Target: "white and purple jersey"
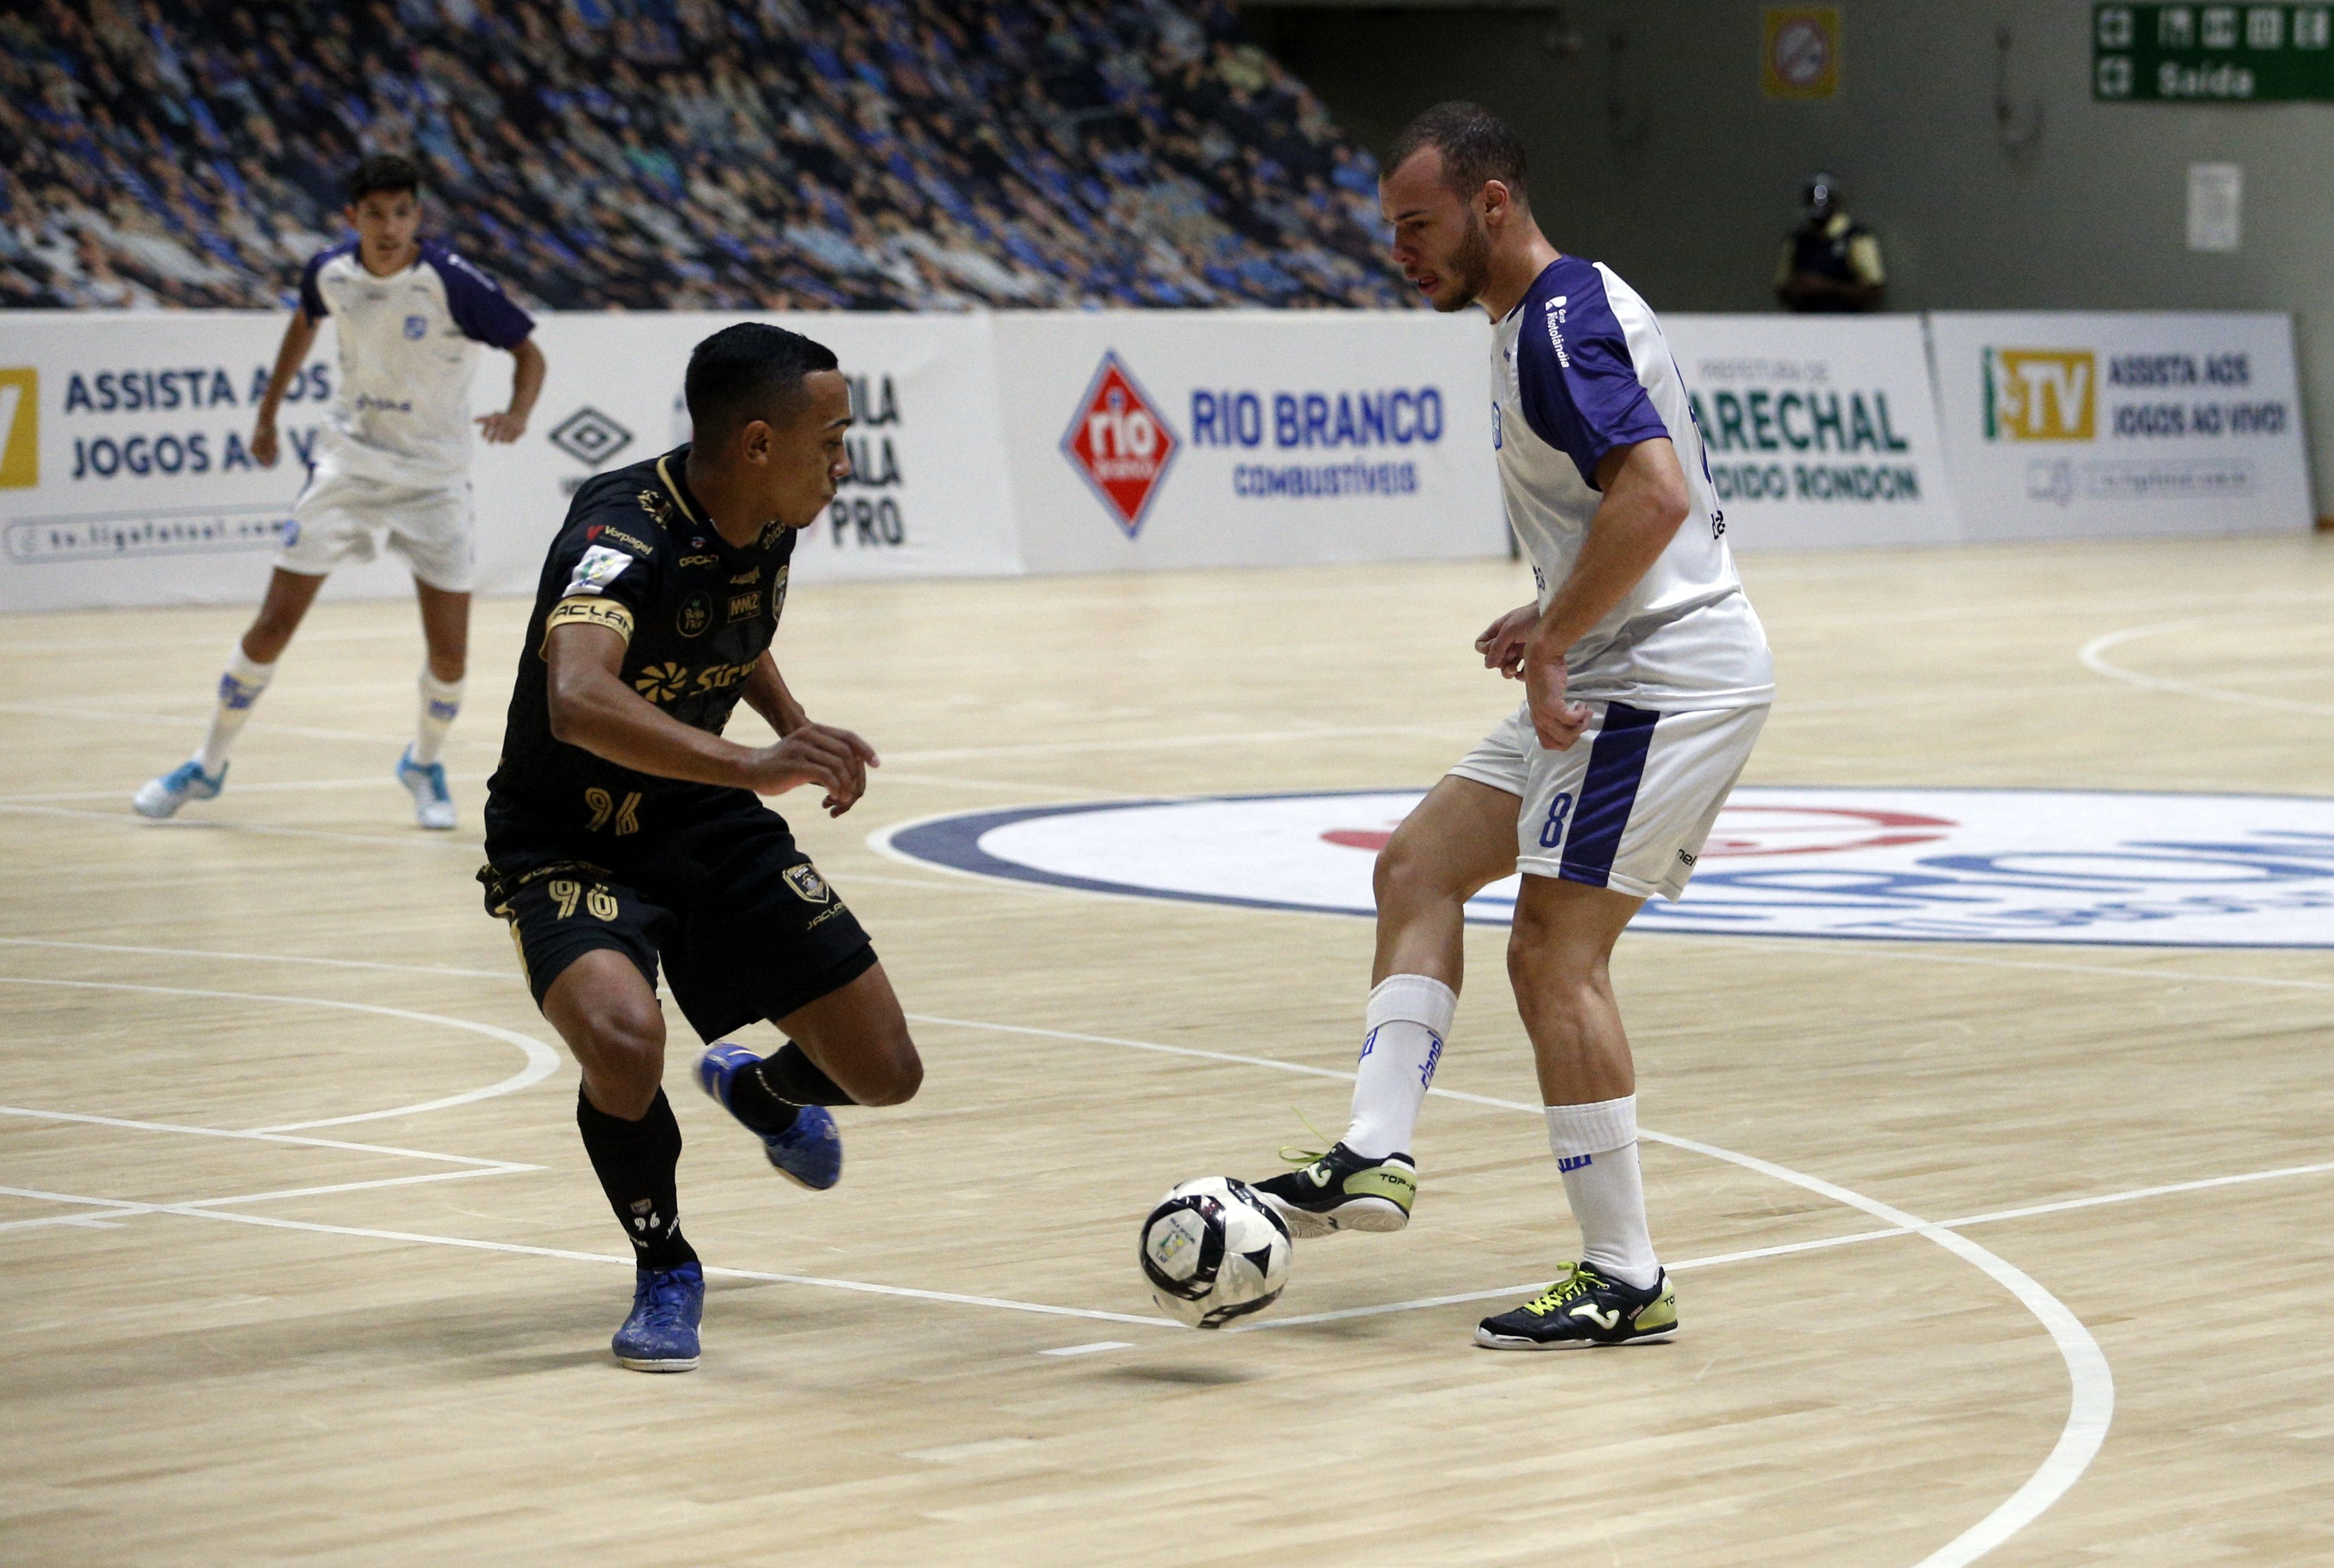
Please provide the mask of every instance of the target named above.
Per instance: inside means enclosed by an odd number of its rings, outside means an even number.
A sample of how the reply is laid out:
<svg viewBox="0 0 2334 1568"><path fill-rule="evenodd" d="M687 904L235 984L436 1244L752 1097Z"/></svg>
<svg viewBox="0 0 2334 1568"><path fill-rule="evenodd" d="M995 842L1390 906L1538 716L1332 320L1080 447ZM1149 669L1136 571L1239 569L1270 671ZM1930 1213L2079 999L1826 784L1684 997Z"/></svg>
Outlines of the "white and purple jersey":
<svg viewBox="0 0 2334 1568"><path fill-rule="evenodd" d="M340 368L337 395L325 420L335 463L352 475L391 483L431 486L459 483L468 468L471 440L469 391L480 342L510 351L528 338L535 325L530 316L477 268L443 245L424 240L414 265L384 278L366 269L352 239L313 256L301 279L300 303L312 321L335 319Z"/></svg>
<svg viewBox="0 0 2334 1568"><path fill-rule="evenodd" d="M1508 521L1532 563L1543 609L1572 571L1602 496L1594 481L1598 464L1615 448L1664 437L1673 443L1693 506L1665 551L1605 619L1577 641L1567 655L1567 695L1582 701L1618 701L1656 712L1751 706L1773 699L1772 664L1763 630L1741 589L1723 534L1723 520L1682 377L1650 307L1603 265L1561 255L1540 273L1519 304L1494 326L1492 362L1495 447Z"/></svg>

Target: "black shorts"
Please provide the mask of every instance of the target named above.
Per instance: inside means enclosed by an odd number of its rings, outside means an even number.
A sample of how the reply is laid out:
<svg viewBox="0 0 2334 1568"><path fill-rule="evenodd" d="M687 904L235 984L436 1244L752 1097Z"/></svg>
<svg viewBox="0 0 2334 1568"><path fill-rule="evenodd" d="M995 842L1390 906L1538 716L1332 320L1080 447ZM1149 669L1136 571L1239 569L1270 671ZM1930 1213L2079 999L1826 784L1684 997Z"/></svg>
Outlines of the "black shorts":
<svg viewBox="0 0 2334 1568"><path fill-rule="evenodd" d="M754 1021L780 1018L856 979L877 961L868 935L795 842L784 819L742 791L735 805L718 806L682 826L624 838L548 824L506 801L489 801L486 865L478 873L488 914L507 920L537 1005L564 969L587 952L606 948L628 956L653 988L661 958L680 1008L700 1036L709 1042Z"/></svg>

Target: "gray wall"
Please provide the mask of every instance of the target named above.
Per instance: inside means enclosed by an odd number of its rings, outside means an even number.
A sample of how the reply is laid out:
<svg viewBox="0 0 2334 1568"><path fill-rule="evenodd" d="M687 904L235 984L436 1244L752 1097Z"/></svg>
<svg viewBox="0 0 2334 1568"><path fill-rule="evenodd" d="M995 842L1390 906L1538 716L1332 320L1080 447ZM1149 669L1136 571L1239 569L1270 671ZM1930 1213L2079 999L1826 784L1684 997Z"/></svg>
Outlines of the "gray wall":
<svg viewBox="0 0 2334 1568"><path fill-rule="evenodd" d="M1828 102L1770 101L1760 94L1760 0L1671 0L1662 4L1577 3L1541 9L1347 9L1292 5L1242 7L1250 33L1310 83L1365 142L1382 148L1410 115L1443 97L1472 97L1512 120L1530 145L1536 209L1558 245L1611 264L1662 310L1770 310L1774 260L1806 174L1828 168L1885 244L1891 309L2273 309L2295 313L2319 515L2334 513L2334 103L2251 107L2093 104L2088 94L2090 4L1844 3L1842 91ZM2242 249L2228 255L2185 249L2186 169L2192 161L2236 162L2245 169ZM2004 147L1996 122L1997 27L2013 33L2008 75L2013 136L2028 131L2039 103L2040 134L2022 149Z"/></svg>

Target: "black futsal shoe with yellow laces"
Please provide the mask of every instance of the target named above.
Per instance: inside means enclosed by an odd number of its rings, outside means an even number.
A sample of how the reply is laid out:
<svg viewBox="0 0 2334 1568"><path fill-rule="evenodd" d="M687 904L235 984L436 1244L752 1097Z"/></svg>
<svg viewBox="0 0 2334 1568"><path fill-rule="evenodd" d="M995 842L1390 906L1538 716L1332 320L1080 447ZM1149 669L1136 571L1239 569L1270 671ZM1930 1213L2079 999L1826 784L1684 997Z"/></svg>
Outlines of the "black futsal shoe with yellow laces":
<svg viewBox="0 0 2334 1568"><path fill-rule="evenodd" d="M1316 1237L1347 1230L1393 1232L1404 1227L1417 1192L1417 1171L1408 1154L1397 1153L1380 1159L1359 1155L1339 1141L1326 1152L1283 1150L1284 1158L1305 1161L1296 1169L1250 1185L1283 1219L1294 1238Z"/></svg>
<svg viewBox="0 0 2334 1568"><path fill-rule="evenodd" d="M1675 1294L1664 1270L1650 1287L1640 1289L1606 1276L1586 1263L1567 1265L1568 1272L1537 1296L1511 1311L1481 1320L1474 1339L1480 1347L1505 1350L1558 1350L1666 1341L1678 1330Z"/></svg>

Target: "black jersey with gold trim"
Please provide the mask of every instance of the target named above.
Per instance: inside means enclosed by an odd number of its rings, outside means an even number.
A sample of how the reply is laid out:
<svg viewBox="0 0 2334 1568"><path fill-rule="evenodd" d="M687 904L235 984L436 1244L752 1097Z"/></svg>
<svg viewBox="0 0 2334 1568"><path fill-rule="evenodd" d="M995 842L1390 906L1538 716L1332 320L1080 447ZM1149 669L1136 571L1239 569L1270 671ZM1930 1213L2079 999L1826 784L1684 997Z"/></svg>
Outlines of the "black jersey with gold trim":
<svg viewBox="0 0 2334 1568"><path fill-rule="evenodd" d="M773 524L754 546L739 550L723 539L686 485L687 446L658 457L594 476L579 489L543 569L509 708L500 765L489 784L490 803L517 805L537 819L597 832L625 833L651 829L690 801L707 804L744 793L642 774L555 738L549 724L545 639L554 628L571 623L607 626L627 640L621 678L675 720L719 735L743 694L744 683L772 640L786 595L795 533Z"/></svg>

